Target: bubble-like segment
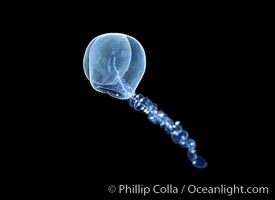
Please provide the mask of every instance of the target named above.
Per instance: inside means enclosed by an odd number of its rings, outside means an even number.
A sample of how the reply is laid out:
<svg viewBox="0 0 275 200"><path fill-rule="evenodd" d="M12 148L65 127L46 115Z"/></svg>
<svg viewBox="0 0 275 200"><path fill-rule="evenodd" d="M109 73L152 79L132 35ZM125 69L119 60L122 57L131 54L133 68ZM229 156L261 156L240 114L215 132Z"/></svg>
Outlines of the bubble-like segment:
<svg viewBox="0 0 275 200"><path fill-rule="evenodd" d="M157 105L153 103L150 99L140 94L136 94L134 93L128 101L130 106L133 107L136 111L140 111L143 112L148 115L148 120L164 129L167 134L170 134L171 138L174 143L179 145L183 148L187 148L187 156L188 158L191 162L194 167L199 168L203 168L207 167L208 163L202 157L197 154L196 146L196 142L192 139L189 137L189 133L185 130L181 126L179 121L174 122L171 118L169 118L167 114L160 110L158 110Z"/></svg>

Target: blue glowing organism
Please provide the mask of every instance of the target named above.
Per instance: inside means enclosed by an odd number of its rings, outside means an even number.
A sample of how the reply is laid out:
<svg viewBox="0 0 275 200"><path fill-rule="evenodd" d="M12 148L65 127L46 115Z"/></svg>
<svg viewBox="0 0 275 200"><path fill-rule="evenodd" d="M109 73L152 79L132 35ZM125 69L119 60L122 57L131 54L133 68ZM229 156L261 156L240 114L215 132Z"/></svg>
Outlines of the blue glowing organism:
<svg viewBox="0 0 275 200"><path fill-rule="evenodd" d="M196 146L196 142L189 137L189 133L182 128L179 121L174 122L167 114L157 108L157 105L148 98L140 94L136 94L135 91L145 71L146 63L146 58L144 50L140 43L134 38L125 34L115 33L106 33L108 34L103 34L96 37L92 40L86 49L83 62L84 70L86 76L95 90L104 93L108 94L113 97L118 99L127 100L130 106L134 108L137 111L141 111L147 115L148 115L148 120L164 129L167 134L170 134L172 141L184 148L187 148L187 157L195 168L205 168L208 164L202 157L197 154Z"/></svg>

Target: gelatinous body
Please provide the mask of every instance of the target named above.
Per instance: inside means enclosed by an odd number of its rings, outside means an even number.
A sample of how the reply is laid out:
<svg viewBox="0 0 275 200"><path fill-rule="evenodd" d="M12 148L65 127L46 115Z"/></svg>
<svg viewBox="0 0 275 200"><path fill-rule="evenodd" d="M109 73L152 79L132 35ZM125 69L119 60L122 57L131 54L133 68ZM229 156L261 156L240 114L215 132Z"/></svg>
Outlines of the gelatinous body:
<svg viewBox="0 0 275 200"><path fill-rule="evenodd" d="M146 63L146 59L144 49L138 41L132 37L124 34L114 33L107 33L99 36L93 39L88 46L85 52L84 59L84 69L86 77L89 79L91 84L94 89L100 92L109 94L111 96L118 99L127 99L131 97L135 91L145 71Z"/></svg>
<svg viewBox="0 0 275 200"><path fill-rule="evenodd" d="M154 103L148 98L140 94L135 94L135 91L145 71L146 60L143 48L137 40L130 36L124 34L114 33L107 33L109 34L104 34L97 37L92 40L86 49L83 62L85 75L89 80L93 88L97 91L108 94L113 97L119 99L127 99L130 106L134 108L136 111L140 111L144 113L148 116L148 120L164 129L165 132L170 135L173 142L183 148L187 148L187 157L195 168L204 168L209 164L202 157L197 154L196 141L189 137L189 133L182 128L179 121L175 122L164 112L158 109L156 104Z"/></svg>

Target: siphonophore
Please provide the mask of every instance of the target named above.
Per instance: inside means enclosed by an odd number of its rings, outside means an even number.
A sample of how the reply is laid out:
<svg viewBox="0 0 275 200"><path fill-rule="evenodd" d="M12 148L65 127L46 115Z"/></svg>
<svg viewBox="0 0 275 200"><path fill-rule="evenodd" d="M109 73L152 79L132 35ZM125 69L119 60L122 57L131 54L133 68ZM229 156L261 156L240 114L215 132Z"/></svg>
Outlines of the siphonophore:
<svg viewBox="0 0 275 200"><path fill-rule="evenodd" d="M174 122L166 113L158 109L157 105L148 98L140 94L136 94L135 91L145 71L146 65L146 58L144 50L141 44L134 38L128 35L119 33L108 33L97 36L91 41L86 49L84 56L83 65L85 74L94 89L99 92L105 93L114 98L128 101L129 105L137 111L140 111L144 113L148 116L148 120L164 129L165 132L171 136L172 141L182 147L187 149L187 157L195 168L204 168L209 164L202 157L197 154L196 146L196 142L189 137L189 133L182 128L179 121Z"/></svg>

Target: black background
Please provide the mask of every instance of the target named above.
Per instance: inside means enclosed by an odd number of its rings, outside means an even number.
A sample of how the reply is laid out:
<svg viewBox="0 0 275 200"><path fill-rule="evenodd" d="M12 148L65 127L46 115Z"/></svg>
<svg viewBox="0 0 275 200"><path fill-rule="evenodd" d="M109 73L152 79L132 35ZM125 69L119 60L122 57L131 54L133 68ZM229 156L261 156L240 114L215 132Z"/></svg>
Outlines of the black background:
<svg viewBox="0 0 275 200"><path fill-rule="evenodd" d="M271 76L266 59L268 57L267 44L264 36L268 31L262 21L255 17L245 15L238 17L231 13L224 14L199 13L177 14L169 17L164 12L158 16L153 16L144 19L136 17L135 20L123 21L129 15L109 17L100 20L98 15L90 15L79 16L71 10L63 13L54 20L49 21L43 18L28 37L38 42L32 46L33 63L37 63L37 70L30 69L30 77L22 88L29 88L23 91L26 98L19 106L32 117L24 124L29 132L23 138L30 144L25 147L30 152L25 155L24 163L35 175L35 182L45 182L41 188L47 194L57 190L60 195L77 195L91 196L95 195L116 197L108 194L107 187L111 184L150 184L201 184L205 186L228 184L270 186L272 161L270 137L274 130L271 126L271 119L268 115L271 111ZM137 89L137 93L141 93L152 100L174 120L180 120L183 126L197 142L198 152L210 163L206 169L200 170L193 168L186 157L186 150L174 145L169 137L163 130L149 122L144 114L136 112L128 106L126 101L118 100L94 90L84 75L82 62L85 49L91 40L100 34L110 32L124 33L135 37L144 47L147 60L147 66L145 74Z"/></svg>

